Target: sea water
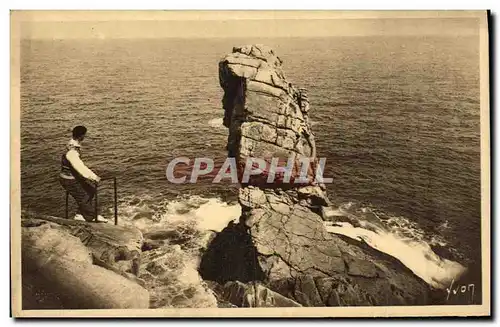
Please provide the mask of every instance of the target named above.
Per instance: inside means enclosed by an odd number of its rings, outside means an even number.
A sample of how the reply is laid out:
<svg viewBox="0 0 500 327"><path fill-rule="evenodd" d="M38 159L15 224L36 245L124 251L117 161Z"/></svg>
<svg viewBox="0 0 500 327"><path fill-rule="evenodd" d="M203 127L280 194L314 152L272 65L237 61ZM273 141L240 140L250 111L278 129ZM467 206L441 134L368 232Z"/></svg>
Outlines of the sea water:
<svg viewBox="0 0 500 327"><path fill-rule="evenodd" d="M395 257L433 287L444 288L450 280L467 270L479 275L480 267L479 55L477 37L335 37L329 38L146 40L23 40L21 50L21 202L23 209L64 216L64 192L58 183L59 161L73 126L83 124L89 128L82 152L83 160L99 174L110 173L118 178L120 224L132 224L146 231L190 223L201 231L220 230L231 220L237 219L241 210L236 202L237 186L228 183L212 184L210 179L200 178L197 184L172 184L164 177L168 162L175 157L209 157L223 161L226 156L227 131L222 125L222 92L218 79L218 60L238 44L261 43L271 46L283 60L285 74L292 83L308 88L313 125L319 156L327 158L325 176L335 180L328 187L328 194L338 215L348 216L352 223L327 224L327 230L360 240ZM109 182L103 182L100 194L104 214L112 216L112 189ZM187 250L186 260L195 277L197 261Z"/></svg>

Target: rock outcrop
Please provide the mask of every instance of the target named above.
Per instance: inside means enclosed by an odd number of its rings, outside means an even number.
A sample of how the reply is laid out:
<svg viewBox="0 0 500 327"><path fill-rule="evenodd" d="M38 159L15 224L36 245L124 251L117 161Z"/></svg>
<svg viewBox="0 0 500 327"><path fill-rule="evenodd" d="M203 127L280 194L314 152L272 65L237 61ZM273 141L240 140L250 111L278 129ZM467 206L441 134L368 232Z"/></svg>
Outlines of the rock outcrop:
<svg viewBox="0 0 500 327"><path fill-rule="evenodd" d="M149 308L149 294L134 274L138 261L142 234L134 229L100 224L81 223L53 217L29 218L25 216L22 220L22 255L23 309L106 309Z"/></svg>
<svg viewBox="0 0 500 327"><path fill-rule="evenodd" d="M211 285L215 294L217 295L219 302L230 303L224 307L303 307L300 304L278 293L273 291L259 283L251 283L245 284L238 281L231 281L221 286L216 283Z"/></svg>
<svg viewBox="0 0 500 327"><path fill-rule="evenodd" d="M213 292L206 285L197 272L197 268L200 231L189 224L157 230L141 231L129 225L125 226L83 222L28 212L22 212L22 287L24 309L84 309L117 308L216 307L224 301L218 303Z"/></svg>
<svg viewBox="0 0 500 327"><path fill-rule="evenodd" d="M132 227L118 226L110 224L89 224L46 215L38 215L27 212L23 213L22 227L29 227L33 224L37 225L39 218L46 222L50 222L52 226L57 226L63 229L68 233L80 239L83 245L90 249L95 264L103 266L127 277L132 278L138 274L141 253L143 242L143 236L140 230Z"/></svg>
<svg viewBox="0 0 500 327"><path fill-rule="evenodd" d="M329 204L325 189L315 173L315 169L318 162L314 137L308 115L310 108L305 90L294 87L286 78L283 72L281 59L268 47L257 45L234 48L232 53L221 60L219 66L220 85L224 90L223 106L224 110L224 124L229 130L227 149L229 157L235 157L239 168L249 157L268 158L277 157L284 161L299 162L304 158L309 158L313 164L307 170L306 182L293 183L294 179L301 178L298 167L291 171L292 184L280 181L268 183L258 176L241 185L239 192L239 201L242 207L242 214L238 224L231 224L215 237L201 260L200 273L204 279L216 281L221 284L238 281L242 283L257 282L304 306L381 305L402 305L425 304L429 302L429 286L395 259L378 252L359 242L328 233L324 227L323 213Z"/></svg>

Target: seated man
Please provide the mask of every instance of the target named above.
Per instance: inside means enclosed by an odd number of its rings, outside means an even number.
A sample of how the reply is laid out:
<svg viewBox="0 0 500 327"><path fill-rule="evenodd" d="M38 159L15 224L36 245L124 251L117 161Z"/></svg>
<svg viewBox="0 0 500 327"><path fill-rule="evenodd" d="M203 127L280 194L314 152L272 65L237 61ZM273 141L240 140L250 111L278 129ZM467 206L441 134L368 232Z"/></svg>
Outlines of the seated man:
<svg viewBox="0 0 500 327"><path fill-rule="evenodd" d="M67 145L67 150L62 156L61 164L60 183L69 194L74 198L78 205L78 211L74 218L75 220L86 221L94 221L96 212L94 197L96 190L97 183L100 181L100 177L90 170L82 161L80 157L81 153L81 142L84 140L87 130L84 126L76 126L72 132L72 138ZM99 214L96 221L105 223L109 222Z"/></svg>

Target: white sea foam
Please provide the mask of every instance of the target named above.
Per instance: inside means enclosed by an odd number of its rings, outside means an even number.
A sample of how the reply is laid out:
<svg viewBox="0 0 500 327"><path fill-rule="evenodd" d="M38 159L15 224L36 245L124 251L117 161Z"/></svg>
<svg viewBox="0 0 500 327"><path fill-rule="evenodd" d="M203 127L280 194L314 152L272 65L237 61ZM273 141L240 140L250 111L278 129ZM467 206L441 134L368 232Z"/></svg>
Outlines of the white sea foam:
<svg viewBox="0 0 500 327"><path fill-rule="evenodd" d="M144 233L159 230L174 230L183 235L188 240L182 246L171 244L166 246L165 250L160 250L161 254L165 261L166 271L159 280L147 282L153 299L152 306L157 307L217 307L217 302L213 293L206 286L197 271L200 257L199 250L207 245L211 232L222 230L231 220L238 219L241 213L240 206L228 204L218 199L212 198L208 199L196 196L178 200L158 202L147 196L126 199L119 207L121 225L131 225L141 229ZM150 254L154 257L158 255L154 253Z"/></svg>
<svg viewBox="0 0 500 327"><path fill-rule="evenodd" d="M441 258L433 252L429 244L409 239L403 239L392 233L380 230L376 232L359 227L353 227L350 223L342 222L335 225L327 225L328 232L344 235L356 240L363 241L373 248L396 258L417 275L433 287L442 289L449 285L452 279L455 279L465 272L465 267L456 262L446 259Z"/></svg>
<svg viewBox="0 0 500 327"><path fill-rule="evenodd" d="M441 237L435 235L425 238L425 233L414 223L403 217L391 217L382 221L378 215L369 208L357 208L351 203L346 203L338 208L329 210L328 215L332 216L345 217L352 222L325 223L329 232L343 235L364 242L373 248L394 257L411 270L430 285L436 288L445 288L452 279L456 279L465 272L465 267L456 262L441 257L432 251L431 244L438 244L445 247L446 243ZM195 230L199 231L191 241L193 249L185 248L175 256L181 255L184 265L177 273L180 287L186 288L186 283L198 289L195 301L209 305L213 304L213 295L210 291L202 292L202 282L197 273L198 248L206 246L210 236L210 231L220 231L232 220L236 221L241 213L241 207L237 204L230 204L215 198L205 198L197 196L170 201L165 201L152 207L152 199L145 198L124 204L120 208L123 223L133 225L146 232L160 229ZM190 276L189 281L185 279L181 276Z"/></svg>
<svg viewBox="0 0 500 327"><path fill-rule="evenodd" d="M205 198L197 196L188 197L190 198L167 201L154 205L150 202L153 200L143 196L142 200L128 201L121 205L119 209L120 215L123 219L125 224L133 225L142 230L151 230L168 227L176 224L190 222L196 225L196 228L202 231L221 231L231 220L239 218L241 211L240 206L236 204L232 205L215 198Z"/></svg>
<svg viewBox="0 0 500 327"><path fill-rule="evenodd" d="M446 242L438 235L428 235L415 223L404 217L393 216L383 220L369 208L353 208L353 203L349 203L332 210L327 213L330 217L337 216L347 217L352 222L325 222L327 232L343 235L356 240L364 242L374 249L392 256L398 260L426 282L433 287L442 289L448 286L453 279L457 279L466 271L465 267L454 261L442 258L433 251L431 245L447 246Z"/></svg>
<svg viewBox="0 0 500 327"><path fill-rule="evenodd" d="M221 231L232 220L237 220L241 214L241 207L236 204L230 205L218 199L212 198L208 199L197 208L195 207L187 213L196 223L197 228L201 230ZM183 204L178 202L174 202L174 205L182 206ZM184 219L185 215L181 217L177 216L176 218Z"/></svg>

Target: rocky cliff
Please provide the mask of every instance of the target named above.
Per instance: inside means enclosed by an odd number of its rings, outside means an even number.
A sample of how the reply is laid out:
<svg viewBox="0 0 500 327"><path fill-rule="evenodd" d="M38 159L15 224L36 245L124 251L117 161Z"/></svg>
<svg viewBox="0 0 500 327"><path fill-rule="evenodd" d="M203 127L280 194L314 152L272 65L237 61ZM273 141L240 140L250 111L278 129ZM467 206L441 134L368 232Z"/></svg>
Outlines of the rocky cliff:
<svg viewBox="0 0 500 327"><path fill-rule="evenodd" d="M101 224L94 224L63 219L61 218L23 213L21 222L22 230L22 281L23 309L98 309L149 308L149 293L144 287L144 282L137 277L140 261L141 248L143 241L142 233L134 228Z"/></svg>
<svg viewBox="0 0 500 327"><path fill-rule="evenodd" d="M309 101L305 90L295 87L284 75L282 61L270 48L259 45L250 45L236 48L219 62L219 79L223 91L224 126L229 130L227 145L228 156L235 158L241 170L248 158L273 158L298 163L303 158L310 158L312 163L307 172L306 182L297 183L275 182L268 183L258 176L241 185L239 192L239 202L242 207L242 214L237 224L231 223L214 238L203 257L200 266L200 273L204 279L216 281L223 289L244 283L264 286L303 306L386 305L405 305L426 304L430 303L430 291L428 285L395 259L374 250L362 243L326 232L324 224L324 212L329 205L324 186L316 179L315 166L318 162L315 140L308 114L310 109ZM299 171L296 167L291 173L292 181L299 178Z"/></svg>
<svg viewBox="0 0 500 327"><path fill-rule="evenodd" d="M22 309L137 309L175 307L217 307L216 299L200 278L196 271L197 242L200 231L188 226L172 226L168 229L156 229L151 232L144 232L130 225L117 225L83 222L23 211L21 219L22 251L21 257L22 271ZM193 251L193 258L186 255L186 247ZM270 296L260 290L263 295Z"/></svg>

